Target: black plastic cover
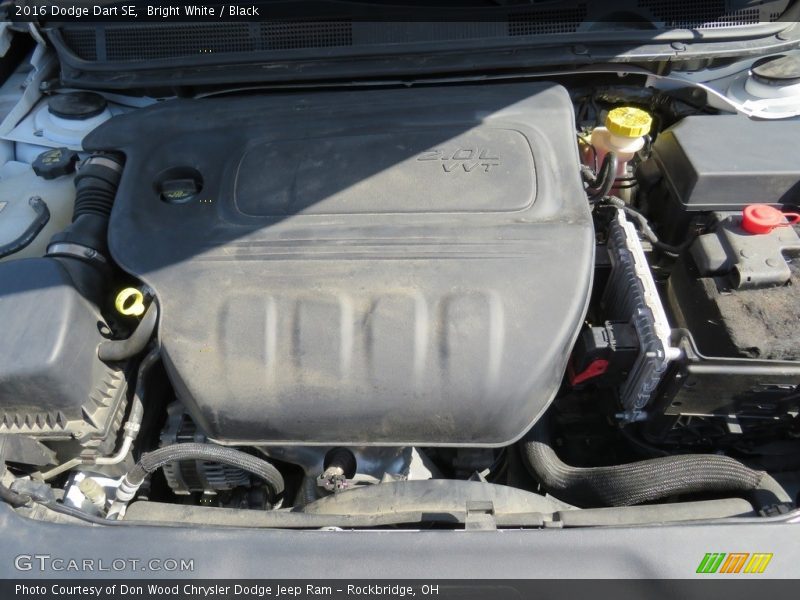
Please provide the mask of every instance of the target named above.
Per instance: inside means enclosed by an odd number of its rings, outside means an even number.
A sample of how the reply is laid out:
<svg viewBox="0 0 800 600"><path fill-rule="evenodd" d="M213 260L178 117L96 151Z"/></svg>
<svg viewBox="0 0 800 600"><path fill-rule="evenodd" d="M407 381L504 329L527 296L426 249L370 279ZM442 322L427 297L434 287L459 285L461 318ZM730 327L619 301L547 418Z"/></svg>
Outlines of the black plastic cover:
<svg viewBox="0 0 800 600"><path fill-rule="evenodd" d="M591 218L579 174L572 105L564 87L540 83L243 97L166 102L110 120L85 139L86 150L121 150L127 162L110 222L109 245L116 262L154 288L161 307L161 335L165 365L181 399L208 437L227 444L503 445L520 437L547 407L562 380L567 358L584 315L591 283L594 247ZM185 202L164 202L163 183L189 178L201 189Z"/></svg>
<svg viewBox="0 0 800 600"><path fill-rule="evenodd" d="M653 158L671 195L688 211L736 210L755 203L800 204L800 165L797 149L800 138L800 121L754 121L738 115L689 116L668 130L660 134L653 147Z"/></svg>
<svg viewBox="0 0 800 600"><path fill-rule="evenodd" d="M76 438L88 446L107 436L124 401L125 380L122 371L106 365L97 358L97 346L103 339L99 331L102 322L96 308L80 295L67 271L58 260L51 258L32 258L0 263L0 321L2 328L0 339L0 434L24 434L42 439L57 440Z"/></svg>

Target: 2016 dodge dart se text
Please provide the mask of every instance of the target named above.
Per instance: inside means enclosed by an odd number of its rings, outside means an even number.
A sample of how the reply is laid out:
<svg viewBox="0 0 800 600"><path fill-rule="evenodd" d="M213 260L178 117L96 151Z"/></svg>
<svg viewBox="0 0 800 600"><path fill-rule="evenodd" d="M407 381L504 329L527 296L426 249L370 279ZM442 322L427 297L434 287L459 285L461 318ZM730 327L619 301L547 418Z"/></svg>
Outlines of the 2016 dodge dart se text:
<svg viewBox="0 0 800 600"><path fill-rule="evenodd" d="M795 534L800 469L800 3L789 0L690 2L658 0L418 3L299 1L204 7L218 16L147 13L172 7L126 2L132 12L97 20L13 13L0 24L0 536L9 572L16 556L119 557L126 577L163 573L141 565L191 564L194 576L290 577L683 577L740 574L790 576L800 556ZM267 585L271 596L349 594L345 586ZM437 595L431 581L408 595ZM367 588L352 595L399 595ZM40 576L55 570L30 562Z"/></svg>

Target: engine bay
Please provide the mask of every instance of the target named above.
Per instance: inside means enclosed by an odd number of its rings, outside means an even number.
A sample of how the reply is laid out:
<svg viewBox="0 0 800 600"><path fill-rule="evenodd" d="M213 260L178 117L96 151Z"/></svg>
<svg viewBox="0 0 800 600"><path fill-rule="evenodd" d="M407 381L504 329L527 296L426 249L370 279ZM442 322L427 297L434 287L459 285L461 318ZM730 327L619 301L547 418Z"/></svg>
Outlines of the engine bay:
<svg viewBox="0 0 800 600"><path fill-rule="evenodd" d="M0 448L2 493L31 516L139 522L253 523L273 527L400 527L433 521L438 528L471 523L486 509L496 527L541 527L547 522L605 524L597 508L642 505L630 522L648 522L647 507L671 506L678 520L777 515L793 510L800 490L800 301L800 213L799 120L759 121L721 109L691 89L666 90L594 74L522 81L297 92L253 91L123 104L103 93L66 90L44 96L31 114L47 114L50 130L79 132L38 144L9 140L16 152L0 173L0 185L21 187L0 259ZM53 223L41 225L42 203L52 205Z"/></svg>

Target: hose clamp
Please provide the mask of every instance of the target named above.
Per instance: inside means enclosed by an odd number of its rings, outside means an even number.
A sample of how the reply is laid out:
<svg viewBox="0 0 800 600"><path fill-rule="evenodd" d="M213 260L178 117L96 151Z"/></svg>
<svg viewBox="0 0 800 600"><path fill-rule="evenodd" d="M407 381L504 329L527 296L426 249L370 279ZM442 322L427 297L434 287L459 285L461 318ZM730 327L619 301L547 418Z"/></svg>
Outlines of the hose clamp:
<svg viewBox="0 0 800 600"><path fill-rule="evenodd" d="M47 247L47 256L67 256L77 258L84 260L95 261L103 265L107 264L106 258L96 250L79 244L67 242L57 242Z"/></svg>
<svg viewBox="0 0 800 600"><path fill-rule="evenodd" d="M101 155L90 156L83 164L82 167L88 166L90 164L107 168L118 173L122 171L123 167L119 162L111 158Z"/></svg>

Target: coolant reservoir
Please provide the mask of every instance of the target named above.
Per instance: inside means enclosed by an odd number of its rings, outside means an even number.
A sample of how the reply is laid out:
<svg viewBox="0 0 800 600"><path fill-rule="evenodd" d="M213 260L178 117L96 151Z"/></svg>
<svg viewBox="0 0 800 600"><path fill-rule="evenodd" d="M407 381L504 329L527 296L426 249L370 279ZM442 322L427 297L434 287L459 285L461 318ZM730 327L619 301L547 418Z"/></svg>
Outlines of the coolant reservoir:
<svg viewBox="0 0 800 600"><path fill-rule="evenodd" d="M618 160L617 177L625 176L628 163L633 157L644 145L645 141L644 136L649 133L652 123L652 118L646 111L633 107L620 107L612 110L608 113L604 127L597 127L591 132L590 143L596 154L596 163L599 168L608 152L615 152ZM595 158L590 147L585 158L588 165L593 166Z"/></svg>

